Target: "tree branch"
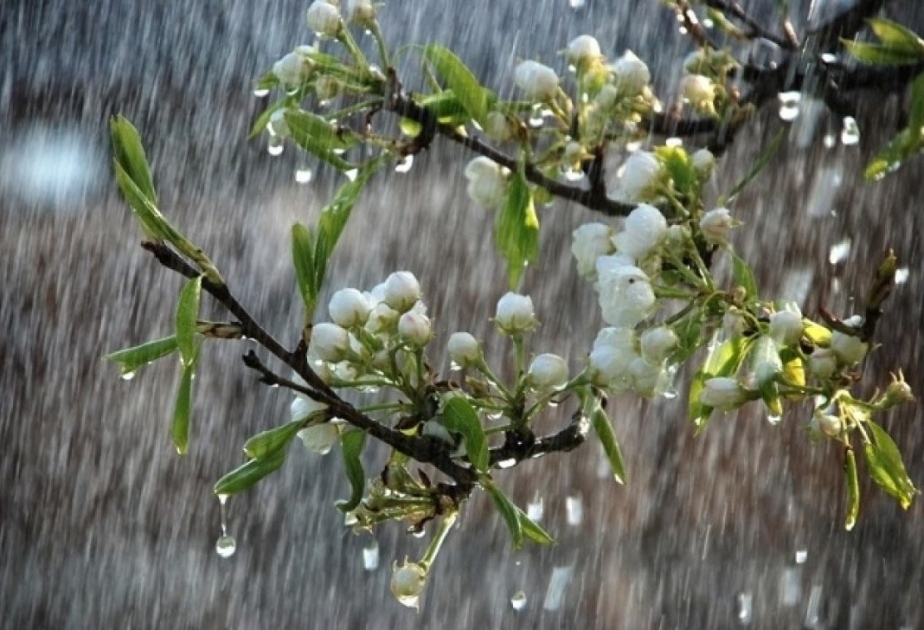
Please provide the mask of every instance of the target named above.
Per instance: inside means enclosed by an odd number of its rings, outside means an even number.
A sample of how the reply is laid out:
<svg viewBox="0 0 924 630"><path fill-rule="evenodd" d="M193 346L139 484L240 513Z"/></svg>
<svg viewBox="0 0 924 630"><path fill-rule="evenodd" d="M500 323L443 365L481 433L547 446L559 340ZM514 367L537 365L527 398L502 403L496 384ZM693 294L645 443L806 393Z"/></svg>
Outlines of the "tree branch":
<svg viewBox="0 0 924 630"><path fill-rule="evenodd" d="M745 36L749 39L759 38L769 41L784 49L793 51L799 48L798 40L794 36L790 29L786 37L781 37L769 31L747 13L737 2L721 0L705 0L705 4L710 7L721 11L733 17L749 29Z"/></svg>

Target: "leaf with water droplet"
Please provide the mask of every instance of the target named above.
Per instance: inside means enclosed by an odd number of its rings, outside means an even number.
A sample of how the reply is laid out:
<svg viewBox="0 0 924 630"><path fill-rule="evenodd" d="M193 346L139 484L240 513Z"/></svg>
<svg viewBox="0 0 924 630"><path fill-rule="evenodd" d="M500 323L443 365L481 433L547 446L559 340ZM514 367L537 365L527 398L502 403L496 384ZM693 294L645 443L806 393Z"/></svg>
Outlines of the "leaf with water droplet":
<svg viewBox="0 0 924 630"><path fill-rule="evenodd" d="M909 508L917 491L907 473L898 447L885 430L874 422L870 421L865 423L873 438L873 442L865 444L864 451L872 478L884 491L897 500L903 509Z"/></svg>
<svg viewBox="0 0 924 630"><path fill-rule="evenodd" d="M192 409L192 385L195 368L195 359L191 363L184 365L176 398L171 426L171 432L174 445L179 455L184 455L188 452L189 436L189 431Z"/></svg>
<svg viewBox="0 0 924 630"><path fill-rule="evenodd" d="M627 477L623 456L611 423L598 398L590 395L589 412L591 423L609 462L615 481L621 484L627 483Z"/></svg>
<svg viewBox="0 0 924 630"><path fill-rule="evenodd" d="M299 146L341 171L346 171L356 167L339 156L335 151L343 151L355 145L357 140L351 131L341 128L336 128L324 118L303 110L288 109L283 116L289 128L290 135Z"/></svg>
<svg viewBox="0 0 924 630"><path fill-rule="evenodd" d="M530 189L524 176L518 172L513 174L508 189L506 203L497 216L495 236L497 249L507 262L507 274L509 287L514 291L517 287L523 272L528 264L535 261L538 255L539 243L539 223Z"/></svg>
<svg viewBox="0 0 924 630"><path fill-rule="evenodd" d="M860 505L860 495L858 478L855 455L853 448L848 445L845 451L845 473L846 477L848 506L845 521L845 529L848 531L852 530L856 523L858 517Z"/></svg>
<svg viewBox="0 0 924 630"><path fill-rule="evenodd" d="M480 122L484 120L488 110L489 92L481 86L472 72L452 51L438 44L431 44L422 47L426 59L431 63L462 106L471 118Z"/></svg>
<svg viewBox="0 0 924 630"><path fill-rule="evenodd" d="M463 437L466 450L473 465L479 472L484 472L488 469L490 456L484 431L478 415L468 401L461 397L454 397L445 403L442 412L444 425L449 431L460 433Z"/></svg>
<svg viewBox="0 0 924 630"><path fill-rule="evenodd" d="M286 456L286 449L279 449L264 458L250 460L223 476L212 488L215 495L231 495L239 493L249 488L282 466Z"/></svg>
<svg viewBox="0 0 924 630"><path fill-rule="evenodd" d="M243 450L246 456L252 459L262 459L285 447L305 425L304 419L300 419L275 428L259 433L248 439L243 446Z"/></svg>
<svg viewBox="0 0 924 630"><path fill-rule="evenodd" d="M365 441L366 433L360 430L345 431L340 438L342 452L346 474L351 486L351 495L349 500L337 502L336 507L343 512L349 512L353 510L360 504L365 488L365 475L362 465L361 456Z"/></svg>
<svg viewBox="0 0 924 630"><path fill-rule="evenodd" d="M177 337L173 335L168 337L147 342L141 345L121 350L105 355L104 359L120 363L123 376L136 372L140 367L169 355L177 350Z"/></svg>
<svg viewBox="0 0 924 630"><path fill-rule="evenodd" d="M202 276L198 276L186 282L180 293L175 314L176 339L183 366L189 366L195 362L198 351L195 337L200 303Z"/></svg>

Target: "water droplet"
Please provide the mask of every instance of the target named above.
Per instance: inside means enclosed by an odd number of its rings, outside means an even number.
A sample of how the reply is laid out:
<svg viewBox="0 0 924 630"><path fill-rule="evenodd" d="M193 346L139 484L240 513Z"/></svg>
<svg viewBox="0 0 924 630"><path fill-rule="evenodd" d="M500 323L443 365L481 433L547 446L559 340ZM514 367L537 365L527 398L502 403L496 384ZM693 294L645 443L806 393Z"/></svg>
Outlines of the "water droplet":
<svg viewBox="0 0 924 630"><path fill-rule="evenodd" d="M422 528L418 530L412 530L411 533L414 538L418 538L418 539L422 538L426 536L426 529Z"/></svg>
<svg viewBox="0 0 924 630"><path fill-rule="evenodd" d="M131 371L122 373L120 376L121 380L130 381L136 376L137 372L135 369L135 371Z"/></svg>
<svg viewBox="0 0 924 630"><path fill-rule="evenodd" d="M542 520L544 513L544 501L542 497L535 496L532 501L527 504L527 516L532 520L538 522Z"/></svg>
<svg viewBox="0 0 924 630"><path fill-rule="evenodd" d="M337 147L339 148L333 148L332 151L334 154L339 156L344 154L346 151L346 149Z"/></svg>
<svg viewBox="0 0 924 630"><path fill-rule="evenodd" d="M712 19L708 18L703 18L701 22L704 28L708 29L712 29L714 27L714 23Z"/></svg>
<svg viewBox="0 0 924 630"><path fill-rule="evenodd" d="M585 0L569 0L569 4L570 8L576 10L581 8L585 6Z"/></svg>
<svg viewBox="0 0 924 630"><path fill-rule="evenodd" d="M671 137L666 140L665 145L669 147L679 147L683 146L683 142L682 138L676 137Z"/></svg>
<svg viewBox="0 0 924 630"><path fill-rule="evenodd" d="M494 412L486 414L486 418L490 421L496 421L500 420L503 416L503 412Z"/></svg>
<svg viewBox="0 0 924 630"><path fill-rule="evenodd" d="M663 398L670 400L677 398L678 394L678 390L670 388L662 393Z"/></svg>
<svg viewBox="0 0 924 630"><path fill-rule="evenodd" d="M842 129L840 138L843 145L850 146L858 144L860 139L860 131L857 122L853 117L848 116L843 119Z"/></svg>
<svg viewBox="0 0 924 630"><path fill-rule="evenodd" d="M736 612L738 620L741 625L748 625L751 623L753 614L753 595L749 592L745 592L737 594L737 603Z"/></svg>
<svg viewBox="0 0 924 630"><path fill-rule="evenodd" d="M852 242L850 238L846 238L841 241L830 248L829 255L829 263L833 265L844 261L848 256L850 252Z"/></svg>
<svg viewBox="0 0 924 630"><path fill-rule="evenodd" d="M547 611L555 611L560 608L564 597L565 589L571 580L573 570L573 566L560 566L553 568L543 605L543 609Z"/></svg>
<svg viewBox="0 0 924 630"><path fill-rule="evenodd" d="M511 459L502 460L496 463L497 467L503 469L512 467L516 465L517 461L515 458L509 458Z"/></svg>
<svg viewBox="0 0 924 630"><path fill-rule="evenodd" d="M791 607L798 604L801 594L801 569L797 567L785 567L781 575L779 598L782 605L787 607Z"/></svg>
<svg viewBox="0 0 924 630"><path fill-rule="evenodd" d="M353 168L345 172L344 174L350 182L351 181L355 181L357 177L359 172L357 168Z"/></svg>
<svg viewBox="0 0 924 630"><path fill-rule="evenodd" d="M266 88L256 88L253 92L254 96L258 98L261 98L265 97L269 94L270 90Z"/></svg>
<svg viewBox="0 0 924 630"><path fill-rule="evenodd" d="M456 372L461 371L462 367L454 361L451 361L449 369L450 372Z"/></svg>
<svg viewBox="0 0 924 630"><path fill-rule="evenodd" d="M270 136L268 143L267 148L268 153L272 156L277 156L283 153L284 147L284 139L280 136Z"/></svg>
<svg viewBox="0 0 924 630"><path fill-rule="evenodd" d="M379 565L379 546L376 540L372 539L363 549L362 553L363 561L363 566L366 571L373 571L377 569Z"/></svg>
<svg viewBox="0 0 924 630"><path fill-rule="evenodd" d="M418 609L420 599L419 595L411 596L401 595L396 597L397 601L404 606L410 608Z"/></svg>
<svg viewBox="0 0 924 630"><path fill-rule="evenodd" d="M523 590L518 591L511 597L510 602L512 607L515 611L519 611L524 609L527 603L527 596Z"/></svg>
<svg viewBox="0 0 924 630"><path fill-rule="evenodd" d="M395 166L395 172L400 173L406 173L410 171L413 165L414 159L414 155L406 155L404 159Z"/></svg>
<svg viewBox="0 0 924 630"><path fill-rule="evenodd" d="M837 143L836 137L832 134L826 134L823 139L823 145L829 149L834 147Z"/></svg>
<svg viewBox="0 0 924 630"><path fill-rule="evenodd" d="M580 496L570 496L566 498L566 517L568 525L575 526L580 525L583 520L583 504Z"/></svg>
<svg viewBox="0 0 924 630"><path fill-rule="evenodd" d="M566 168L562 170L564 178L568 181L575 182L583 179L585 175L580 169Z"/></svg>
<svg viewBox="0 0 924 630"><path fill-rule="evenodd" d="M834 54L828 53L823 53L820 57L821 61L826 64L832 64L837 62L837 58Z"/></svg>
<svg viewBox="0 0 924 630"><path fill-rule="evenodd" d="M217 539L215 549L219 556L223 558L228 558L235 554L236 548L236 542L233 536L227 535L223 535Z"/></svg>
<svg viewBox="0 0 924 630"><path fill-rule="evenodd" d="M894 284L903 284L907 282L909 277L910 272L908 267L904 267L897 269L894 278Z"/></svg>
<svg viewBox="0 0 924 630"><path fill-rule="evenodd" d="M795 554L795 562L798 564L802 564L806 562L808 555L807 550L803 549L798 549Z"/></svg>
<svg viewBox="0 0 924 630"><path fill-rule="evenodd" d="M781 420L781 415L769 414L767 416L767 420L770 424L775 426L779 424Z"/></svg>
<svg viewBox="0 0 924 630"><path fill-rule="evenodd" d="M813 629L819 626L820 608L822 592L822 586L817 584L812 586L809 597L809 600L806 609L806 614L803 627L807 629Z"/></svg>
<svg viewBox="0 0 924 630"><path fill-rule="evenodd" d="M559 401L554 399L550 399L547 403L547 407L553 409L558 407L560 403Z"/></svg>
<svg viewBox="0 0 924 630"><path fill-rule="evenodd" d="M544 120L543 117L541 106L537 105L530 110L532 111L528 120L528 124L532 127L537 128L542 126Z"/></svg>
<svg viewBox="0 0 924 630"><path fill-rule="evenodd" d="M798 116L800 111L801 93L797 91L782 92L778 96L780 104L779 117L783 120L789 122L795 120Z"/></svg>
<svg viewBox="0 0 924 630"><path fill-rule="evenodd" d="M299 184L306 184L312 181L313 173L311 169L307 168L300 168L295 170L295 181Z"/></svg>

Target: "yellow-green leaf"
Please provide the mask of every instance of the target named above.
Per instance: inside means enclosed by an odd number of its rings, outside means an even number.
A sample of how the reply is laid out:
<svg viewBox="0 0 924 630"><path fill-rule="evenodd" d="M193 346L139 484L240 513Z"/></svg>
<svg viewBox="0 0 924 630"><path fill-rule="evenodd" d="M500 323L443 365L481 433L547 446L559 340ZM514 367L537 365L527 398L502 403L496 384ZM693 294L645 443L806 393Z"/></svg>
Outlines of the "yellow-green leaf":
<svg viewBox="0 0 924 630"><path fill-rule="evenodd" d="M860 502L860 496L858 476L855 455L853 449L847 445L845 453L845 471L847 487L847 498L848 502L847 513L845 520L845 530L851 531L855 525L859 514Z"/></svg>
<svg viewBox="0 0 924 630"><path fill-rule="evenodd" d="M259 481L282 466L286 456L286 449L278 449L267 457L260 459L252 459L225 475L214 485L213 492L217 495L231 495L239 493L251 487Z"/></svg>
<svg viewBox="0 0 924 630"><path fill-rule="evenodd" d="M594 397L591 405L590 416L592 425L609 462L615 481L624 485L627 481L627 477L624 460L613 428L606 412L600 404L598 399Z"/></svg>
<svg viewBox="0 0 924 630"><path fill-rule="evenodd" d="M488 93L479 83L472 72L465 65L453 52L446 48L437 44L431 44L423 47L424 55L452 91L471 118L482 123L487 113L488 105Z"/></svg>
<svg viewBox="0 0 924 630"><path fill-rule="evenodd" d="M175 402L171 431L173 442L178 454L183 455L187 453L189 441L189 432L192 410L192 385L195 368L194 362L184 366Z"/></svg>
<svg viewBox="0 0 924 630"><path fill-rule="evenodd" d="M156 206L157 198L149 166L141 140L137 130L126 118L117 115L110 118L110 132L115 162L135 185L141 194Z"/></svg>
<svg viewBox="0 0 924 630"><path fill-rule="evenodd" d="M347 171L352 169L356 166L344 160L336 151L343 151L355 144L356 140L348 130L336 129L326 119L306 111L290 109L283 115L289 128L290 135L296 143L307 151L322 159L341 171Z"/></svg>
<svg viewBox="0 0 924 630"><path fill-rule="evenodd" d="M535 260L538 254L539 242L539 223L531 192L524 176L519 173L514 173L508 187L507 199L497 218L495 235L497 248L507 263L508 284L512 290L516 289L527 265Z"/></svg>
<svg viewBox="0 0 924 630"><path fill-rule="evenodd" d="M122 376L131 374L141 367L156 360L164 357L176 351L177 347L177 339L175 335L152 341L133 347L121 350L108 354L103 358L121 364Z"/></svg>
<svg viewBox="0 0 924 630"><path fill-rule="evenodd" d="M194 362L197 352L195 337L200 303L202 275L187 281L180 293L175 314L176 338L178 347L183 365L188 366Z"/></svg>
<svg viewBox="0 0 924 630"><path fill-rule="evenodd" d="M304 420L300 419L258 434L247 440L243 447L244 454L251 459L263 459L271 455L288 444L305 424Z"/></svg>
<svg viewBox="0 0 924 630"><path fill-rule="evenodd" d="M913 498L917 491L907 473L898 447L885 430L872 421L865 423L872 435L874 442L865 444L864 450L872 478L884 491L897 500L903 509L907 509L911 505Z"/></svg>

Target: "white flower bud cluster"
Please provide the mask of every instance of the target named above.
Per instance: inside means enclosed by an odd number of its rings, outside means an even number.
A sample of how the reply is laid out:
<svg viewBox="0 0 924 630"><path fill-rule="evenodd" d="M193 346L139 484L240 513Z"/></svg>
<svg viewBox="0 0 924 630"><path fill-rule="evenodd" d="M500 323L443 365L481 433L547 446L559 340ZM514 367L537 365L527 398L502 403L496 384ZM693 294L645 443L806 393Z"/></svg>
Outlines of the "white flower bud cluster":
<svg viewBox="0 0 924 630"><path fill-rule="evenodd" d="M639 338L631 327L609 327L601 330L598 334L589 357L588 368L590 377L595 384L616 394L631 390L643 397L649 398L666 393L671 385L671 371L667 366L667 358L677 343L677 336L667 327L658 327L647 330Z"/></svg>
<svg viewBox="0 0 924 630"><path fill-rule="evenodd" d="M553 69L536 61L528 60L520 63L514 71L514 82L529 100L546 102L554 99L558 92L559 86L559 77Z"/></svg>
<svg viewBox="0 0 924 630"><path fill-rule="evenodd" d="M619 178L612 196L619 201L630 203L637 203L654 200L659 196L658 189L659 185L663 184L666 176L663 166L654 154L646 151L636 151L629 156L617 172Z"/></svg>
<svg viewBox="0 0 924 630"><path fill-rule="evenodd" d="M495 208L501 205L506 198L509 171L488 158L480 155L469 162L464 171L464 175L468 181L467 194L475 202L487 208Z"/></svg>
<svg viewBox="0 0 924 630"><path fill-rule="evenodd" d="M340 32L343 27L339 7L329 2L322 0L317 0L309 6L307 13L307 21L309 28L320 36L325 37L333 38L340 34Z"/></svg>

